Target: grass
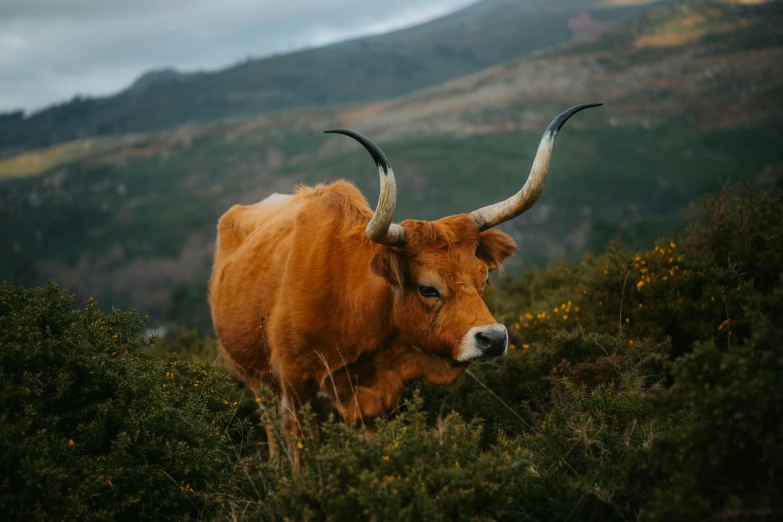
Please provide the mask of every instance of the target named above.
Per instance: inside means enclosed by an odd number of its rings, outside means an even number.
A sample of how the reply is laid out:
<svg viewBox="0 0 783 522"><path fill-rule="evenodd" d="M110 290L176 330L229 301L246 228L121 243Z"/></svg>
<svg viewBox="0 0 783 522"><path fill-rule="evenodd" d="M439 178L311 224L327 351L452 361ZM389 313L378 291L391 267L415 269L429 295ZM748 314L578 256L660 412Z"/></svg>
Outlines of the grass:
<svg viewBox="0 0 783 522"><path fill-rule="evenodd" d="M66 164L78 161L97 154L104 153L123 144L133 143L136 138L130 136L119 139L97 138L80 140L61 144L43 149L23 153L4 159L0 159L0 179L5 179L36 176Z"/></svg>

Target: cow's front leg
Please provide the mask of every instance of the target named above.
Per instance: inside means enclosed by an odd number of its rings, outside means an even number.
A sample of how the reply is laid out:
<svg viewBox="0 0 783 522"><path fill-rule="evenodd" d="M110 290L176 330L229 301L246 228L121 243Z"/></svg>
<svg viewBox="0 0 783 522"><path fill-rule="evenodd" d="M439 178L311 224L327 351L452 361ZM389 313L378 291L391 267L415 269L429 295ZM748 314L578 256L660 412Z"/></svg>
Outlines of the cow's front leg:
<svg viewBox="0 0 783 522"><path fill-rule="evenodd" d="M288 385L284 387L279 404L279 409L282 426L282 431L291 464L294 472L299 472L301 468L300 450L304 449L305 439L305 433L317 434L318 428L314 418L309 426L310 430L305 430L304 422L308 422L300 415L300 409L307 400L314 395L311 382L307 379L288 380Z"/></svg>

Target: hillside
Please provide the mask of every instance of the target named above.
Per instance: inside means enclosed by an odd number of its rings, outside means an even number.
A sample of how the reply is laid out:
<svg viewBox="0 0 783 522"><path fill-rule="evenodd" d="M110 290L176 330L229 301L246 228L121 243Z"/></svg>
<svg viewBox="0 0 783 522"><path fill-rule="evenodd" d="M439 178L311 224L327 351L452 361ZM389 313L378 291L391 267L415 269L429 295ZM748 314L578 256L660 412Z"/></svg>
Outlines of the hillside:
<svg viewBox="0 0 783 522"><path fill-rule="evenodd" d="M356 182L374 205L378 182L369 158L350 139L320 134L323 129L339 125L353 127L379 141L394 165L400 191L397 218L431 218L472 210L516 192L525 177L544 126L559 111L572 104L594 100L607 102L603 108L581 114L568 124L558 142L546 190L535 209L504 227L522 246L518 259L527 265L601 249L618 234L633 248L679 227L684 212L705 192L715 192L726 179L746 176L753 184L779 185L783 168L781 100L781 2L744 3L713 0L649 6L644 15L592 38L562 46L399 99L360 107L311 109L280 113L246 121L187 127L159 134L84 141L22 155L0 162L0 177L25 176L0 182L0 224L10 247L0 253L0 278L32 286L48 277L80 295L93 295L106 305L133 306L164 322L174 293L180 307L191 300L203 309L203 283L210 269L216 219L234 203L252 203L275 191L290 191L294 184L346 178Z"/></svg>
<svg viewBox="0 0 783 522"><path fill-rule="evenodd" d="M634 2L597 3L591 0L485 0L448 16L408 29L385 35L368 37L316 49L262 59L251 59L219 71L192 73L182 73L172 70L153 71L144 75L125 91L108 97L74 99L28 116L18 113L0 115L0 155L80 138L152 131L188 124L206 122L296 108L384 100L469 74L580 36L605 29L643 9Z"/></svg>

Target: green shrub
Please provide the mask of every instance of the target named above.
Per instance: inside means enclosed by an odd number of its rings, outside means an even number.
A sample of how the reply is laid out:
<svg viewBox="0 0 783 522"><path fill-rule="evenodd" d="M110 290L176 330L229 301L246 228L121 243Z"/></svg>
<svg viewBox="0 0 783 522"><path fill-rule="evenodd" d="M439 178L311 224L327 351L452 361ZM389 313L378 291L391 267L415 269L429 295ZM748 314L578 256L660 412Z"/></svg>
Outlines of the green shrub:
<svg viewBox="0 0 783 522"><path fill-rule="evenodd" d="M367 440L362 429L331 421L322 425L319 438L307 438L301 452L305 471L295 476L282 476L274 487L274 511L279 518L294 520L454 520L460 519L489 520L504 515L512 516L515 507L514 500L509 494L511 485L530 471L526 452L517 444L505 439L487 452L476 451L482 428L478 422L467 423L455 415L447 415L434 425L428 425L419 397L414 397L403 411L390 422L381 424L376 435Z"/></svg>
<svg viewBox="0 0 783 522"><path fill-rule="evenodd" d="M754 320L751 337L730 349L715 341L699 346L691 353L678 360L673 369L676 385L661 392L658 402L684 411L683 421L660 436L654 451L656 460L669 478L666 484L657 485L656 497L645 514L645 519L688 520L712 518L751 520L764 519L781 519L783 515L783 376L783 331L778 321L783 315L783 284L776 288L777 307L769 316Z"/></svg>
<svg viewBox="0 0 783 522"><path fill-rule="evenodd" d="M173 360L155 360L140 352L150 346L139 334L144 323L136 314L117 311L105 316L89 300L83 310L73 310L73 299L53 285L28 290L0 285L0 431L2 487L0 491L0 511L11 520L88 519L155 519L170 516L195 518L210 511L199 493L226 487L234 482L235 460L244 449L242 440L253 440L251 427L233 418L234 405L228 401L233 385L229 379L206 366Z"/></svg>
<svg viewBox="0 0 783 522"><path fill-rule="evenodd" d="M696 341L719 340L727 346L750 337L752 328L752 309L764 313L772 304L772 291L779 284L783 261L783 192L750 191L738 198L739 186L727 186L718 198L706 197L703 223L693 223L678 239L661 239L651 252L626 253L616 241L600 257L587 257L581 266L565 265L542 271L532 271L513 281L507 281L494 301L495 307L507 323L517 348L531 345L533 341L547 338L554 330L582 328L593 333L611 333L634 337L670 338L676 356L689 352Z"/></svg>

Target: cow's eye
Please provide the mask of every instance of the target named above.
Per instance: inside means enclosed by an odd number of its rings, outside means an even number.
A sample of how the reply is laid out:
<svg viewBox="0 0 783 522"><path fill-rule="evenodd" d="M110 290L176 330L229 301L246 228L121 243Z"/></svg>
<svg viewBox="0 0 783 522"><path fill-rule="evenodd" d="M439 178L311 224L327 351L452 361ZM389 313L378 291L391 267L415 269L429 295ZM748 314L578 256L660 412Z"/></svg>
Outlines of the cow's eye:
<svg viewBox="0 0 783 522"><path fill-rule="evenodd" d="M418 289L421 295L426 298L440 298L440 294L437 289L433 287L425 285L418 285Z"/></svg>

